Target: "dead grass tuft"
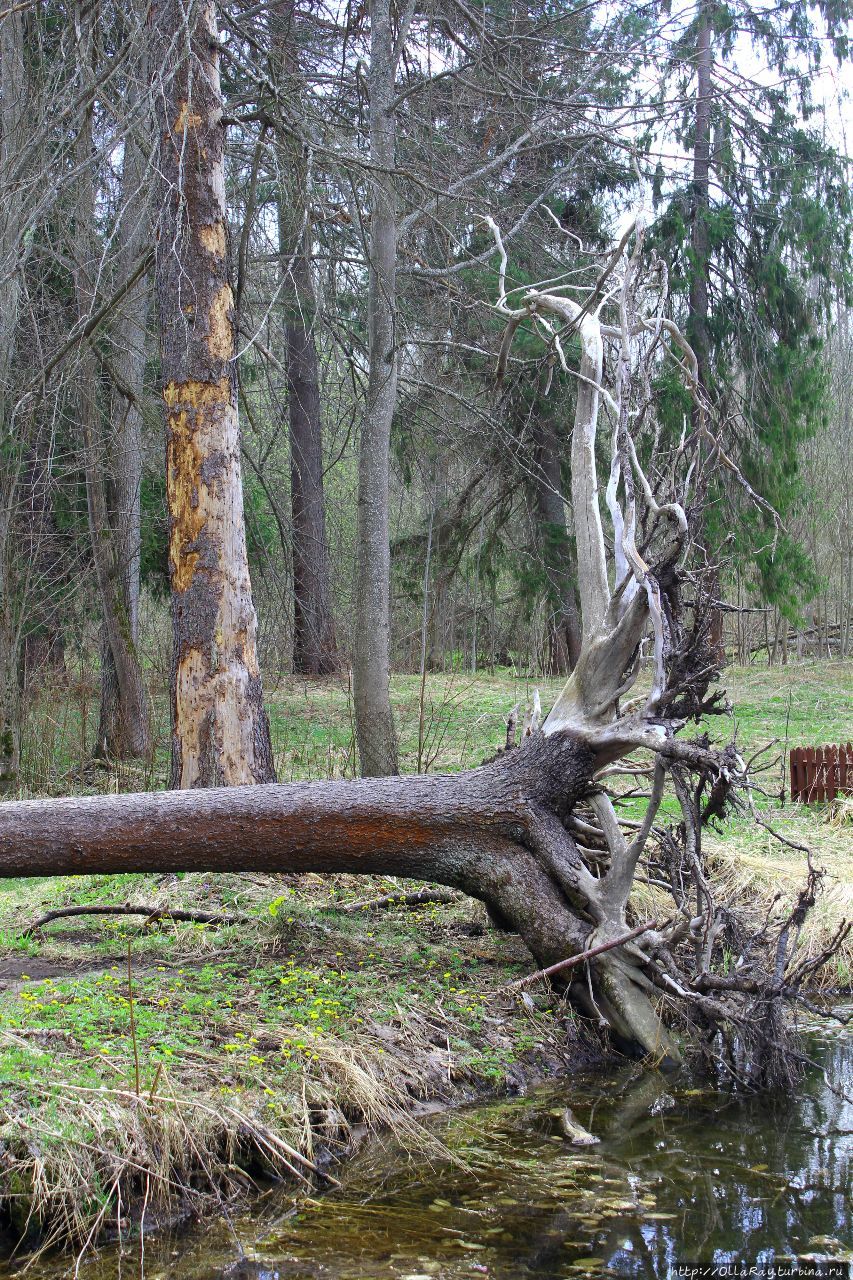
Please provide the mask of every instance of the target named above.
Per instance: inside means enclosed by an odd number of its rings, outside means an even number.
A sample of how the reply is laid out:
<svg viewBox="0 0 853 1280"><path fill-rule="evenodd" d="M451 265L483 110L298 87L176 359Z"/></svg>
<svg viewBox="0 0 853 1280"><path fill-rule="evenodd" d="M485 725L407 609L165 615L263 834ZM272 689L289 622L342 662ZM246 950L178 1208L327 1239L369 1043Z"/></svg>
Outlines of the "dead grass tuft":
<svg viewBox="0 0 853 1280"><path fill-rule="evenodd" d="M805 856L778 844L768 833L754 829L748 832L737 831L730 837L708 837L706 842L717 892L722 900L737 906L739 912L757 925L765 919L777 894L781 896L773 912L780 918L793 906L806 878ZM815 864L825 872L821 891L813 908L808 914L800 936L798 958L805 959L816 955L826 947L843 922L853 919L853 827L817 823L812 818L787 814L774 823L781 832L809 846L813 852ZM846 985L853 981L853 939L848 938L834 958L815 975L815 982L826 989Z"/></svg>
<svg viewBox="0 0 853 1280"><path fill-rule="evenodd" d="M853 797L844 796L835 798L828 806L824 822L833 827L841 827L853 825Z"/></svg>

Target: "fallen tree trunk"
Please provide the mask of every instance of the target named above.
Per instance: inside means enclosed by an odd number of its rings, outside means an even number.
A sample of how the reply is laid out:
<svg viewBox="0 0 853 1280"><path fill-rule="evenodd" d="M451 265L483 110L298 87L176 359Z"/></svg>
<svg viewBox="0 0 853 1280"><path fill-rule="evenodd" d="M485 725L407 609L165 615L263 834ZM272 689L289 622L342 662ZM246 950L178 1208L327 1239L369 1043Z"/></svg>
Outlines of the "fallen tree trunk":
<svg viewBox="0 0 853 1280"><path fill-rule="evenodd" d="M518 931L542 968L584 951L591 931L605 919L591 877L561 821L588 788L597 763L595 753L566 732L530 736L521 746L489 764L463 774L416 776L12 802L0 805L0 875L28 877L67 874L198 871L340 872L389 874L444 884L483 900L494 915ZM632 992L645 1007L635 1021L621 1006L627 1002L604 991L615 978L601 970L601 988L594 977L595 1004L625 1042L645 1052L675 1053L642 991Z"/></svg>

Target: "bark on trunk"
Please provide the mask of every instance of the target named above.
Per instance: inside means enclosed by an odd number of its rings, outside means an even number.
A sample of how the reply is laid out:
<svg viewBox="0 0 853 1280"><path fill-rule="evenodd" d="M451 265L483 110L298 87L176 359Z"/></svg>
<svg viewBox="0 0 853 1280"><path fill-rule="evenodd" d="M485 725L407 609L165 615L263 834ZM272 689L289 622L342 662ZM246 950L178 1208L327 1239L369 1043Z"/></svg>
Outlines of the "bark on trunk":
<svg viewBox="0 0 853 1280"><path fill-rule="evenodd" d="M3 198L0 202L0 455L2 487L0 491L0 788L16 786L19 774L22 702L20 682L21 604L17 578L18 549L14 544L19 474L18 450L6 447L12 430L7 418L11 396L10 377L15 354L21 281L27 249L21 242L24 220L24 183L8 180L17 155L29 136L29 112L33 104L25 56L24 13L12 10L0 23L0 179L3 183Z"/></svg>
<svg viewBox="0 0 853 1280"><path fill-rule="evenodd" d="M174 643L171 689L173 787L198 787L266 782L275 776L256 649L256 618L252 600L245 539L236 384L234 299L228 279L225 209L224 141L215 5L209 0L192 9L189 30L181 0L156 0L152 7L154 63L163 79L157 95L159 118L159 171L162 177L156 271L163 393L167 408L167 493L170 525L169 552Z"/></svg>
<svg viewBox="0 0 853 1280"><path fill-rule="evenodd" d="M294 670L307 676L323 676L341 670L331 603L331 571L325 519L321 417L317 351L312 327L313 291L305 246L297 252L292 264L294 287L286 333L289 431L291 458L291 501L293 532L294 643Z"/></svg>
<svg viewBox="0 0 853 1280"><path fill-rule="evenodd" d="M371 157L372 164L369 251L369 377L364 417L361 428L358 490L357 555L353 675L356 730L362 776L394 775L398 768L396 731L390 701L390 557L389 534L389 464L391 429L397 394L396 308L397 223L394 177L396 131L394 109L395 64L389 0L371 0L371 63L368 78Z"/></svg>
<svg viewBox="0 0 853 1280"><path fill-rule="evenodd" d="M12 803L0 807L0 876L140 871L238 870L297 871L391 874L446 884L483 899L520 932L540 964L551 964L581 950L591 927L571 910L541 852L533 852L541 812L569 807L588 783L593 768L593 754L567 737L535 737L507 758L465 774L213 789L202 793L167 792Z"/></svg>
<svg viewBox="0 0 853 1280"><path fill-rule="evenodd" d="M315 336L316 302L310 267L311 231L307 165L299 142L289 138L280 147L281 172L286 176L278 195L279 248L283 274L282 298L286 316L285 333L291 473L291 492L294 613L294 671L311 676L331 675L341 669L331 599L331 567L326 529L319 368ZM274 52L278 87L297 102L302 95L295 29L296 0L285 0L275 11Z"/></svg>
<svg viewBox="0 0 853 1280"><path fill-rule="evenodd" d="M121 592L121 552L110 526L105 480L105 452L99 418L97 357L90 343L81 347L78 369L78 408L83 448L88 520L94 567L102 608L104 629L114 665L118 697L116 714L121 726L121 738L129 755L142 757L149 748L147 696ZM79 170L74 242L74 278L78 318L83 323L94 308L95 292L94 187L92 168L92 107L86 109L75 148ZM91 55L91 34L81 17L81 66L85 66Z"/></svg>
<svg viewBox="0 0 853 1280"><path fill-rule="evenodd" d="M14 788L18 782L20 765L22 705L18 656L19 638L8 592L0 595L0 791ZM0 581L0 588L6 584Z"/></svg>
<svg viewBox="0 0 853 1280"><path fill-rule="evenodd" d="M116 386L111 393L111 473L113 500L110 516L116 560L116 593L131 644L137 646L140 578L140 554L142 455L142 397L150 285L146 272L126 295L113 330L114 364L119 380L135 399ZM121 759L150 754L151 736L147 703L127 706L124 701L109 635L105 633L102 640L102 664L100 716L96 754L108 759ZM149 240L150 193L142 149L133 130L126 139L122 179L123 218L118 233L120 240L117 261L119 279L129 277ZM148 79L143 67L139 79Z"/></svg>
<svg viewBox="0 0 853 1280"><path fill-rule="evenodd" d="M536 464L535 483L540 545L548 586L549 621L548 630L550 674L568 674L577 663L581 647L580 620L576 597L576 573L568 536L561 473L562 446L553 423L542 417L535 426Z"/></svg>

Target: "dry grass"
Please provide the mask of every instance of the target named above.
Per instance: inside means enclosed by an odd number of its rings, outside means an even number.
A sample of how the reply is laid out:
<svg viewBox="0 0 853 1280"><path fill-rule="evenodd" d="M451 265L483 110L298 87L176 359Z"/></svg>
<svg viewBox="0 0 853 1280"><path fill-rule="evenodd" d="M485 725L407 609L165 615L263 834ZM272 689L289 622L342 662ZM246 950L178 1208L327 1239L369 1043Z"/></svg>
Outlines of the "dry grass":
<svg viewBox="0 0 853 1280"><path fill-rule="evenodd" d="M791 908L805 882L806 862L805 856L776 842L770 834L753 828L742 831L736 828L732 836L712 837L707 841L718 894L757 922L764 919L779 894L774 913L779 919ZM814 956L824 949L842 924L853 919L853 827L837 828L803 813L791 813L790 808L773 823L781 834L807 845L812 851L814 863L825 872L817 902L807 917L799 941L801 958ZM849 985L853 978L853 938L848 938L834 959L817 973L815 981L826 988Z"/></svg>
<svg viewBox="0 0 853 1280"><path fill-rule="evenodd" d="M342 1042L334 1036L312 1035L310 1061L288 1094L280 1092L280 1079L224 1099L205 1063L182 1062L176 1071L159 1071L151 1089L82 1086L69 1079L44 1087L34 1084L28 1095L6 1100L0 1136L4 1152L3 1188L6 1210L17 1233L38 1240L39 1253L56 1244L84 1249L107 1229L127 1231L131 1215L149 1221L217 1209L249 1189L256 1177L286 1177L313 1188L317 1181L308 1165L320 1152L345 1150L353 1124L391 1131L422 1159L449 1158L445 1149L413 1113L414 1099L447 1098L451 1091L450 1061L446 1053L439 1062L429 1038L441 1021L432 1010L428 1021L414 1016L399 1033L386 1025ZM27 1039L3 1032L5 1047L26 1051ZM284 1027L296 1038L305 1031ZM457 1068L453 1075L473 1078Z"/></svg>
<svg viewBox="0 0 853 1280"><path fill-rule="evenodd" d="M842 828L848 826L853 826L853 797L837 797L828 806L825 818L826 823L834 828Z"/></svg>

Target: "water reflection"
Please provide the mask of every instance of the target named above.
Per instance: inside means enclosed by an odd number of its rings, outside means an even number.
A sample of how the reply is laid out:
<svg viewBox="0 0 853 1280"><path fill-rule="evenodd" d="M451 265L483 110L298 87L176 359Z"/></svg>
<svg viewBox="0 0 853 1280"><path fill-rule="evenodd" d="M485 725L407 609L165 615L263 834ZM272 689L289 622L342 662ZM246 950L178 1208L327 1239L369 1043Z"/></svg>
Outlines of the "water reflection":
<svg viewBox="0 0 853 1280"><path fill-rule="evenodd" d="M147 1242L144 1268L135 1249L109 1252L80 1271L88 1280L292 1280L460 1280L487 1274L493 1280L549 1280L582 1276L665 1277L679 1264L740 1262L751 1265L806 1256L843 1257L853 1248L853 1107L827 1088L819 1071L812 1074L794 1101L743 1101L627 1067L621 1073L538 1092L534 1096L470 1110L435 1123L456 1161L402 1153L390 1138L368 1144L347 1168L343 1189L293 1211L286 1196L269 1192L250 1216L177 1241ZM816 1030L809 1048L822 1059L829 1081L853 1089L853 1035L836 1027ZM601 1140L597 1146L572 1147L560 1123L568 1092L575 1118ZM40 1265L39 1276L60 1276Z"/></svg>

